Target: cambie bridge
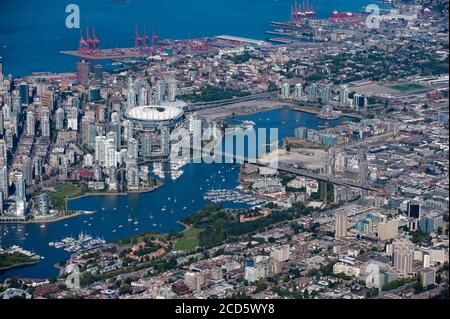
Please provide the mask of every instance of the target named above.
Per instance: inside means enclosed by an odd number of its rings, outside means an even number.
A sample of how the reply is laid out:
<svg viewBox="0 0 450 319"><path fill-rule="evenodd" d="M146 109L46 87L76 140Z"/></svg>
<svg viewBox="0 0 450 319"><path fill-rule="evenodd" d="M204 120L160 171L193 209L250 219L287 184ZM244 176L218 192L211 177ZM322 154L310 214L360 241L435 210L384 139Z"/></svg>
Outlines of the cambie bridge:
<svg viewBox="0 0 450 319"><path fill-rule="evenodd" d="M294 167L285 163L281 163L277 162L276 165L271 165L263 161L256 159L249 160L245 157L241 157L234 154L230 154L221 152L221 154L217 154L217 156L222 156L229 159L233 159L240 163L248 163L263 167L270 168L300 176L308 177L319 181L326 182L337 185L356 188L368 191L379 192L380 190L367 183L362 183L334 177L327 174L314 173L304 169ZM218 101L193 103L187 106L186 111L188 112L192 112L210 108L219 107L242 102L246 102L254 100L270 98L276 96L276 90L271 92L267 92L252 94L247 96ZM203 149L193 149L191 146L191 150L202 153Z"/></svg>
<svg viewBox="0 0 450 319"><path fill-rule="evenodd" d="M367 183L362 183L355 181L350 181L346 179L338 178L325 174L315 173L305 169L297 168L285 163L277 161L270 162L270 160L263 160L242 156L232 153L223 152L216 149L213 154L217 158L225 158L228 162L232 160L242 164L247 163L263 167L293 174L298 176L302 176L314 179L319 181L326 182L336 185L361 189L368 191L379 192L380 190ZM195 152L201 153L211 157L209 150L206 151L200 148L192 147L191 145L190 149Z"/></svg>

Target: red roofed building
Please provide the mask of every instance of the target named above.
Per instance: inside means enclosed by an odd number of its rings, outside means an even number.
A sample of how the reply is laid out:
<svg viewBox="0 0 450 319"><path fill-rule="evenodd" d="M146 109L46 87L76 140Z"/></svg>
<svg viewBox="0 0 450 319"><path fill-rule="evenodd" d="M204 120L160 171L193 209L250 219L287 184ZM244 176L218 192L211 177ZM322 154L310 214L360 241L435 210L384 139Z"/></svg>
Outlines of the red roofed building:
<svg viewBox="0 0 450 319"><path fill-rule="evenodd" d="M83 168L81 168L79 172L79 175L81 179L91 179L93 175L93 172Z"/></svg>
<svg viewBox="0 0 450 319"><path fill-rule="evenodd" d="M365 14L357 14L350 12L340 12L334 11L332 15L328 18L328 21L339 25L357 25L361 23L368 16Z"/></svg>
<svg viewBox="0 0 450 319"><path fill-rule="evenodd" d="M442 93L439 91L432 91L434 92L427 93L426 96L429 101L432 101L442 99L443 97Z"/></svg>

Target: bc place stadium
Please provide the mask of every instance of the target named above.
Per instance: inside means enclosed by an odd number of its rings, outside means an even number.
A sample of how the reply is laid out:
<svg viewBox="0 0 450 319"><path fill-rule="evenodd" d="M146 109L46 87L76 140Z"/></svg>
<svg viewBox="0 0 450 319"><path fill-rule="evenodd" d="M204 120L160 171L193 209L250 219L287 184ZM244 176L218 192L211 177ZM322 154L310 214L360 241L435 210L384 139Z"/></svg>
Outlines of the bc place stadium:
<svg viewBox="0 0 450 319"><path fill-rule="evenodd" d="M168 127L174 127L181 122L184 117L183 105L173 104L167 105L152 105L140 106L129 109L126 113L126 117L133 122L135 129L150 130L163 126Z"/></svg>

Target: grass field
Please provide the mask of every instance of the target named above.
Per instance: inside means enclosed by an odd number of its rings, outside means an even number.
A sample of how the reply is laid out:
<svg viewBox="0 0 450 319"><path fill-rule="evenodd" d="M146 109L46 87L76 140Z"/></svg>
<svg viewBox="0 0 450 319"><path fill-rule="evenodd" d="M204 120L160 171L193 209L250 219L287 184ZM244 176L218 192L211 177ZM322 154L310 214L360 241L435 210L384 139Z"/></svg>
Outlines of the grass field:
<svg viewBox="0 0 450 319"><path fill-rule="evenodd" d="M37 260L33 258L18 252L13 252L15 253L8 253L0 254L0 269L4 268L5 269L7 268L29 263L37 262Z"/></svg>
<svg viewBox="0 0 450 319"><path fill-rule="evenodd" d="M178 239L175 244L173 248L176 251L183 251L187 252L192 250L196 248L197 247L199 243L198 236L201 230L197 228L193 227L190 227L184 231L183 234L183 238Z"/></svg>
<svg viewBox="0 0 450 319"><path fill-rule="evenodd" d="M389 88L402 92L423 88L424 86L419 84L413 83L407 83L403 84L400 84L392 86L389 86Z"/></svg>
<svg viewBox="0 0 450 319"><path fill-rule="evenodd" d="M149 232L148 232L137 235L132 235L121 239L116 241L115 242L120 245L128 245L132 243L134 241L137 243L142 243L146 238L150 239L152 238L160 240L164 240L166 236L165 234Z"/></svg>
<svg viewBox="0 0 450 319"><path fill-rule="evenodd" d="M65 198L72 198L78 196L80 196L84 194L84 190L80 187L75 186L68 184L64 184L58 188L56 192L47 192L48 195L54 209L60 210L64 210L66 209L65 204Z"/></svg>

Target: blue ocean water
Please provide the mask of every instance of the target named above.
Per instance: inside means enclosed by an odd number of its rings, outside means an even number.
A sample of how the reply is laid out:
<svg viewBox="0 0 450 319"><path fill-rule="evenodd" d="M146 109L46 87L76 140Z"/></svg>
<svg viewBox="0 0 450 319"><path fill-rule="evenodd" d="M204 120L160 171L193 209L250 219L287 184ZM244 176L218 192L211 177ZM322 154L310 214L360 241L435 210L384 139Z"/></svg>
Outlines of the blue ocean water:
<svg viewBox="0 0 450 319"><path fill-rule="evenodd" d="M109 242L142 232L154 231L163 232L178 231L183 228L177 222L190 213L196 212L207 203L203 198L204 193L211 189L234 189L238 184L239 164L211 164L187 164L183 169L184 173L178 180L165 179L163 186L151 193L135 194L124 196L93 196L76 199L69 201L69 209L80 210L97 210L96 214L80 216L48 224L42 229L39 224L11 225L0 225L0 245L8 247L12 245L18 245L45 257L38 265L14 269L0 274L0 280L13 276L22 276L36 278L40 278L56 276L58 272L54 266L57 262L68 259L70 254L62 250L47 246L50 241L57 241L68 236L77 236L81 231L93 236L100 236ZM255 129L278 127L279 142L286 136L293 136L295 127L303 126L314 128L321 126L334 127L346 119L327 122L319 119L314 115L287 109L278 109L251 115L237 117L236 121L250 120L255 122ZM242 207L242 204L225 203L224 206L232 208Z"/></svg>
<svg viewBox="0 0 450 319"><path fill-rule="evenodd" d="M81 28L83 32L87 26L96 28L96 32L103 48L134 46L135 26L139 26L142 33L144 26L150 35L153 26L161 39L168 38L176 39L218 35L223 34L262 39L266 38L265 32L271 20L284 21L289 19L291 5L295 0L131 0L127 1L95 0L1 0L0 5L0 54L3 58L5 73L20 77L34 72L51 71L58 72L74 70L77 58L61 55L60 50L77 50L80 33L80 29L67 29L65 25L67 14L65 10L67 5L73 3L79 5L80 11ZM328 17L334 10L343 11L357 11L374 0L310 0L320 17Z"/></svg>

